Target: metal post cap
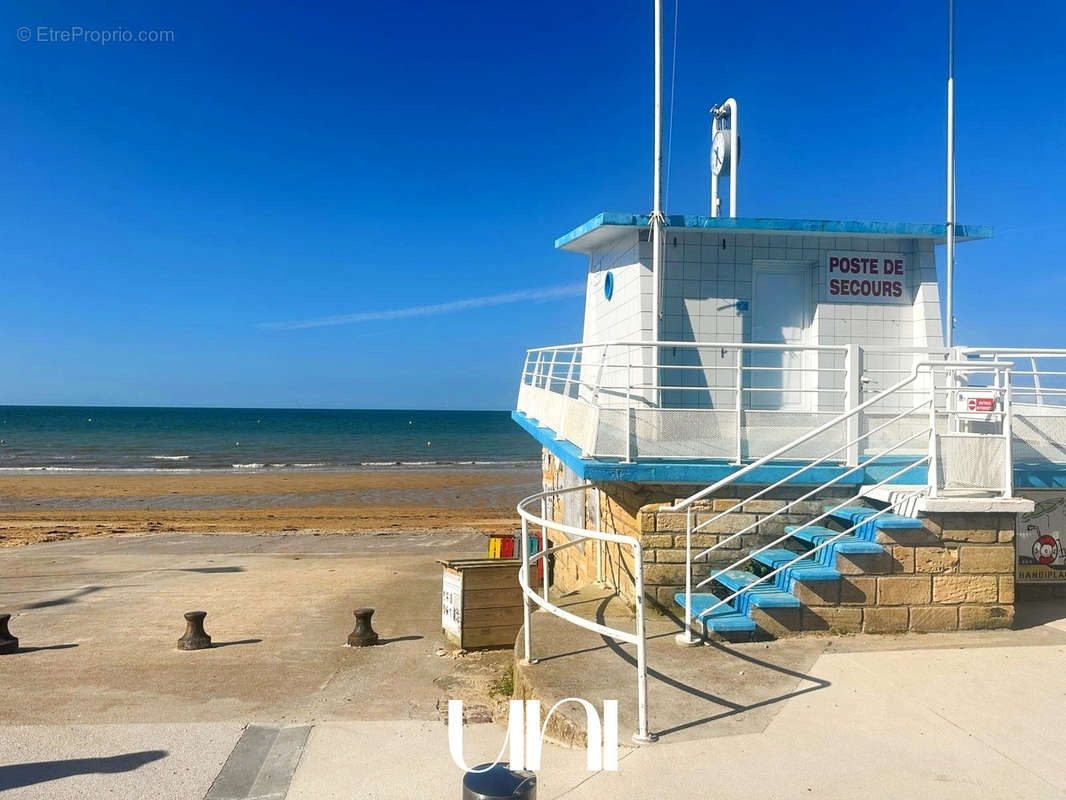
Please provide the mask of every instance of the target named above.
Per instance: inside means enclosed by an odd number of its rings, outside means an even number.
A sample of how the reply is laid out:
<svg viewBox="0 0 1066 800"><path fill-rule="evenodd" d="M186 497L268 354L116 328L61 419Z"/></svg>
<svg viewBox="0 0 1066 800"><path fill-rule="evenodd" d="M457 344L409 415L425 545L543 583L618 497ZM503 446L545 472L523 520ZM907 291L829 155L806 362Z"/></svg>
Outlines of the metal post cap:
<svg viewBox="0 0 1066 800"><path fill-rule="evenodd" d="M464 775L462 800L536 800L536 775L531 772L510 770L508 763L500 763L490 767L487 763L480 765Z"/></svg>

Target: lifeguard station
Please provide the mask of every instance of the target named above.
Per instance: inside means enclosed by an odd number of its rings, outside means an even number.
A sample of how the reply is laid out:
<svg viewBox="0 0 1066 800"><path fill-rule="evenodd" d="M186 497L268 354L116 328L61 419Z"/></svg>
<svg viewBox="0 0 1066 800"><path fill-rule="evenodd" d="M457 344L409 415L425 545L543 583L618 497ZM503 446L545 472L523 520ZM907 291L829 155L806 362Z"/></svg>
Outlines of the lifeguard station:
<svg viewBox="0 0 1066 800"><path fill-rule="evenodd" d="M553 559L552 586L563 593L595 582L611 587L636 610L634 631L607 628L556 606L547 590L526 589L525 658L531 658L531 609L537 607L637 647L639 685L644 681L644 602L678 615L681 646L710 637L784 636L810 631L879 633L1009 627L1013 621L1017 578L1058 586L1044 591L1066 596L1066 557L1060 532L1066 523L1066 350L958 345L946 338L934 247L989 239L992 228L955 222L937 223L763 218L738 214L739 109L733 98L712 110L711 201L707 216L661 215L657 176L652 214L600 213L556 240L555 247L585 257L587 276L582 342L530 348L522 369L514 420L543 446L544 491L519 504L524 526L542 529L552 547L525 560ZM718 181L729 179L728 214L723 214ZM638 738L648 736L645 713Z"/></svg>

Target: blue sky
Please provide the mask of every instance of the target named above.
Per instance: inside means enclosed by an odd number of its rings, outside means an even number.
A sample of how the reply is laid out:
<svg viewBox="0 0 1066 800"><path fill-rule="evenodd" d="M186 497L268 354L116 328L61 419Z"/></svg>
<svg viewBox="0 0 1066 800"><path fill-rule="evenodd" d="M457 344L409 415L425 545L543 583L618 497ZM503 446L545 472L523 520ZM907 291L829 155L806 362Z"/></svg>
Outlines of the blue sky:
<svg viewBox="0 0 1066 800"><path fill-rule="evenodd" d="M0 13L0 236L2 255L0 403L361 407L509 408L525 348L580 339L584 259L552 250L553 239L602 210L647 211L650 206L651 2L342 4L307 10L291 3L5 3ZM938 2L708 3L680 0L668 210L674 213L706 212L707 107L733 94L741 103L744 150L740 213L761 216L938 221L943 220L945 11ZM1062 104L1066 7L1057 0L1022 4L960 0L957 31L958 203L960 221L995 225L996 239L958 247L957 339L964 344L1066 345L1063 327L1066 143ZM20 28L169 30L175 41L154 44L18 41ZM262 325L322 318L344 323L307 327ZM667 0L667 76L674 5ZM436 313L382 313L427 305Z"/></svg>

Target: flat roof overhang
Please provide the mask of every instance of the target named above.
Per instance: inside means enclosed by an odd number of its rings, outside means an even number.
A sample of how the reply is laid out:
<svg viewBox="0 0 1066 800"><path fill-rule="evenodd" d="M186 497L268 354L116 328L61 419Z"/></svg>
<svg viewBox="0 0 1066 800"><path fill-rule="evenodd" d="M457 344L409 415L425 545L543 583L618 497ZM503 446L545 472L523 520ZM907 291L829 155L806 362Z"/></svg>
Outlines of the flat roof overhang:
<svg viewBox="0 0 1066 800"><path fill-rule="evenodd" d="M695 230L709 230L734 233L804 235L835 235L853 237L907 238L932 240L936 245L946 242L946 225L939 223L924 223L758 218L739 218L680 215L666 215L666 226L670 229ZM651 217L647 214L629 214L617 212L603 212L556 240L555 247L567 251L587 254L600 249L625 231L648 228ZM956 224L956 242L991 238L994 230L989 226Z"/></svg>

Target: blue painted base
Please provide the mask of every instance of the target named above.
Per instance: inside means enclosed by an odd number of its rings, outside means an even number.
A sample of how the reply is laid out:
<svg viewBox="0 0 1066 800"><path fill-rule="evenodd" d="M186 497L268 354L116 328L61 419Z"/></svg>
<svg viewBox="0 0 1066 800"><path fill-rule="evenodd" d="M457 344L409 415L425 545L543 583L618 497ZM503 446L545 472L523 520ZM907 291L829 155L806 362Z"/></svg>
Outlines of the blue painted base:
<svg viewBox="0 0 1066 800"><path fill-rule="evenodd" d="M734 473L740 467L722 460L643 460L631 463L582 456L580 450L570 442L556 438L556 433L520 412L512 411L512 419L582 479L597 482L625 482L710 485ZM1015 467L1015 488L1066 488L1066 465L1017 463ZM853 473L836 484L840 487L855 487L875 484L889 477L915 458L908 456L883 458ZM743 480L746 485L766 486L790 476L802 462L782 461L767 464L755 470ZM796 486L821 486L848 471L847 467L835 465L820 465L807 470L790 483ZM891 485L925 485L928 470L923 466L908 470L891 481Z"/></svg>

